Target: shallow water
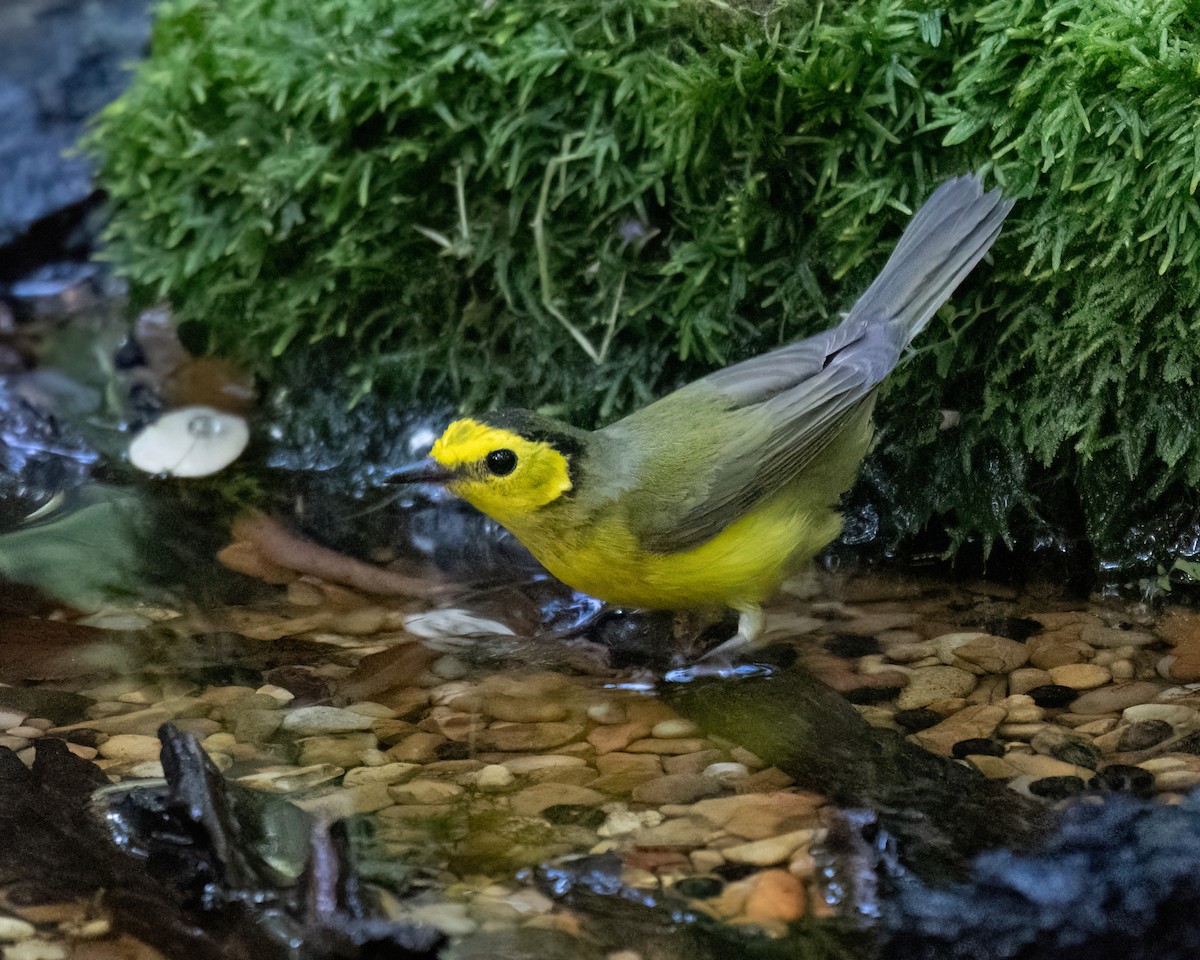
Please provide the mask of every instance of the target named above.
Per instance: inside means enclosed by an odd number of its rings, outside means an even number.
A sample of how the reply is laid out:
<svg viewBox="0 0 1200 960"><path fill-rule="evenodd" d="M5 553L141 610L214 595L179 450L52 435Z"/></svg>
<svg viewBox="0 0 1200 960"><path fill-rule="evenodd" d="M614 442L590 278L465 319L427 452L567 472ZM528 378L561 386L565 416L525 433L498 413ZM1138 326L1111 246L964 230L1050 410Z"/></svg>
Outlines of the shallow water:
<svg viewBox="0 0 1200 960"><path fill-rule="evenodd" d="M1186 798L1200 777L1200 616L1160 593L1153 605L1069 596L1053 583L1023 587L911 574L823 570L792 583L771 609L757 674L668 683L662 677L732 631L729 622L610 610L548 581L511 540L458 505L439 500L389 501L373 484L387 462L406 459L423 422L401 416L372 431L363 410L304 420L282 395L263 401L264 437L242 478L190 482L139 477L119 459L125 442L164 391L163 382L105 364L120 342L104 312L85 351L64 336L36 372L7 378L3 445L7 483L0 552L0 746L25 765L67 775L38 754L59 741L98 779L80 793L45 791L35 824L8 767L9 842L0 855L0 883L11 928L3 957L201 956L200 940L156 939L71 846L30 838L67 835L85 817L89 857L137 858L163 868L163 844L221 868L197 903L139 901L140 912L183 910L188 923L220 929L220 955L266 955L220 904L255 902L263 928L318 908L293 903L326 849L308 835L316 822L343 821L366 900L330 893L333 914L359 908L378 921L429 924L449 940L443 955L570 956L728 956L730 950L822 956L958 956L947 920L924 916L947 882L965 899L1007 881L983 868L989 849L1050 858L1068 816L1193 817ZM162 725L171 724L168 753L193 736L236 793L204 802L231 811L215 848L164 829ZM1059 919L1027 889L1023 903L981 893L1014 938L1003 956L1053 956ZM1185 881L1168 872L1126 924L1152 943L1158 902L1188 893ZM1075 914L1091 916L1104 888L1098 865L1080 860L1067 874L1097 879L1075 893ZM1101 918L1072 933L1074 943L1105 943L1113 934ZM294 948L289 956L367 956L362 947ZM1131 839L1106 855L1157 863ZM367 433L351 456L328 438ZM1200 866L1182 846L1170 862ZM116 786L75 809L104 780Z"/></svg>

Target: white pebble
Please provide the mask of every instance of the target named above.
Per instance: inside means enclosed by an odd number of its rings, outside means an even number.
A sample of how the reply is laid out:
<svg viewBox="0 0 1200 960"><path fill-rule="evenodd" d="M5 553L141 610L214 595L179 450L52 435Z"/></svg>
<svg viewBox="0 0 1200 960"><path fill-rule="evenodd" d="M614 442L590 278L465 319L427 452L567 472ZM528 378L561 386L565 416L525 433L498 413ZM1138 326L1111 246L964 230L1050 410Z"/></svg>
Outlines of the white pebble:
<svg viewBox="0 0 1200 960"><path fill-rule="evenodd" d="M477 772L475 784L480 790L499 790L511 785L515 780L513 773L506 767L500 764L489 764Z"/></svg>
<svg viewBox="0 0 1200 960"><path fill-rule="evenodd" d="M626 711L618 704L610 701L590 705L586 712L589 719L596 723L609 725L623 723L627 718Z"/></svg>
<svg viewBox="0 0 1200 960"><path fill-rule="evenodd" d="M3 953L4 960L67 960L69 955L66 947L60 944L36 939L30 939L4 948Z"/></svg>
<svg viewBox="0 0 1200 960"><path fill-rule="evenodd" d="M651 737L657 739L679 739L694 736L698 731L698 726L692 721L680 718L673 718L656 723L651 731Z"/></svg>
<svg viewBox="0 0 1200 960"><path fill-rule="evenodd" d="M14 943L28 939L34 936L36 929L33 925L17 917L5 916L0 916L0 943Z"/></svg>
<svg viewBox="0 0 1200 960"><path fill-rule="evenodd" d="M726 785L749 776L750 772L746 765L736 762L718 762L709 765L702 771L702 775L716 780L722 784Z"/></svg>
<svg viewBox="0 0 1200 960"><path fill-rule="evenodd" d="M445 654L431 664L428 670L434 675L444 680L457 680L466 676L469 672L469 666L458 658L450 654Z"/></svg>

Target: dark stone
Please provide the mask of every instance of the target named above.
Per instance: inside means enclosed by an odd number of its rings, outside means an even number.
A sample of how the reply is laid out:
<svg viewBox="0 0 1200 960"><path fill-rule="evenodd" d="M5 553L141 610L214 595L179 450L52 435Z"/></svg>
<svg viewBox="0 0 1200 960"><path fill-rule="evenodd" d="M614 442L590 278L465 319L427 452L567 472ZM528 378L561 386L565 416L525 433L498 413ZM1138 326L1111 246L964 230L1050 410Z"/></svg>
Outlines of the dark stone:
<svg viewBox="0 0 1200 960"><path fill-rule="evenodd" d="M50 225L53 236L40 238L50 256L59 255L96 200L90 160L71 152L89 119L124 89L129 79L128 65L140 57L147 45L150 27L149 0L7 0L0 4L0 249L35 234L39 225ZM22 256L0 256L7 268L29 267Z"/></svg>
<svg viewBox="0 0 1200 960"><path fill-rule="evenodd" d="M82 719L86 710L95 703L93 699L73 693L33 687L0 686L0 709L6 708L23 711L29 716L49 719L60 725L77 722Z"/></svg>
<svg viewBox="0 0 1200 960"><path fill-rule="evenodd" d="M593 831L597 828L607 819L607 814L604 810L592 806L577 804L557 804L546 808L541 812L541 816L550 823L566 826L580 826Z"/></svg>
<svg viewBox="0 0 1200 960"><path fill-rule="evenodd" d="M1033 795L1050 800L1059 800L1078 795L1084 791L1085 785L1082 779L1076 776L1051 776L1032 781L1029 785L1029 790Z"/></svg>
<svg viewBox="0 0 1200 960"><path fill-rule="evenodd" d="M897 686L863 686L841 691L843 696L851 703L863 705L879 703L893 699L903 687Z"/></svg>
<svg viewBox="0 0 1200 960"><path fill-rule="evenodd" d="M1117 752L1137 751L1147 749L1157 745L1168 739L1174 732L1173 728L1168 722L1158 719L1134 722L1123 731L1117 745Z"/></svg>
<svg viewBox="0 0 1200 960"><path fill-rule="evenodd" d="M695 899L707 899L718 895L725 889L725 882L717 877L689 877L681 880L674 885L673 890L683 896Z"/></svg>
<svg viewBox="0 0 1200 960"><path fill-rule="evenodd" d="M1190 734L1172 745L1172 752L1184 753L1194 755L1200 755L1200 732Z"/></svg>
<svg viewBox="0 0 1200 960"><path fill-rule="evenodd" d="M471 758L472 749L469 742L446 741L435 748L435 754L439 760L465 760Z"/></svg>
<svg viewBox="0 0 1200 960"><path fill-rule="evenodd" d="M971 738L955 743L952 748L952 755L956 758L961 759L971 755L983 755L1001 757L1005 755L1005 747L1003 743L997 740L988 738Z"/></svg>
<svg viewBox="0 0 1200 960"><path fill-rule="evenodd" d="M898 711L893 718L896 724L909 733L914 733L932 727L944 720L944 716L926 708L916 708Z"/></svg>
<svg viewBox="0 0 1200 960"><path fill-rule="evenodd" d="M1049 755L1064 762L1094 770L1098 766L1100 759L1100 751L1088 741L1072 739L1056 745L1049 751Z"/></svg>
<svg viewBox="0 0 1200 960"><path fill-rule="evenodd" d="M1010 639L1015 641L1022 642L1044 629L1043 625L1037 621L1029 618L1011 617L997 617L984 620L981 625L981 629L988 633Z"/></svg>
<svg viewBox="0 0 1200 960"><path fill-rule="evenodd" d="M1055 708L1066 707L1080 695L1079 691L1065 686L1054 684L1048 684L1031 689L1027 693L1033 700L1036 705L1045 708Z"/></svg>
<svg viewBox="0 0 1200 960"><path fill-rule="evenodd" d="M1152 792L1153 782L1153 775L1148 771L1136 766L1123 764L1111 764L1098 771L1098 778L1100 785L1112 791L1127 792L1142 796L1147 796Z"/></svg>
<svg viewBox="0 0 1200 960"><path fill-rule="evenodd" d="M851 659L878 654L882 649L880 643L876 637L867 635L842 634L838 633L826 640L824 645L828 652L836 656Z"/></svg>
<svg viewBox="0 0 1200 960"><path fill-rule="evenodd" d="M757 873L760 868L747 864L741 864L729 862L716 867L714 871L718 876L728 882L735 882Z"/></svg>

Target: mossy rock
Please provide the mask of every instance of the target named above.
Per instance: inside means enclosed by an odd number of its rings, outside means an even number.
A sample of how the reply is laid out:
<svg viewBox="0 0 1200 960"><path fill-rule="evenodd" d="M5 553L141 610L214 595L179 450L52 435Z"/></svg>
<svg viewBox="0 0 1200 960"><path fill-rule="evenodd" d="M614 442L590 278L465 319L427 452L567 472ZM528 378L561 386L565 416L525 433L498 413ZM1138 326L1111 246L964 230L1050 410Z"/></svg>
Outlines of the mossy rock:
<svg viewBox="0 0 1200 960"><path fill-rule="evenodd" d="M1196 118L1197 11L1180 0L1000 0L939 7L917 0L725 1L709 0L167 0L159 7L151 52L127 94L103 112L89 141L112 205L107 251L141 302L167 298L193 336L270 376L299 354L346 379L348 398L371 390L404 403L535 406L586 423L608 420L711 368L827 326L871 279L911 212L942 178L977 169L1020 200L990 264L981 266L926 333L880 405L881 442L867 471L866 496L888 508L883 530L892 541L936 521L949 531L945 546L1086 535L1104 557L1185 555L1200 512L1200 436L1196 382L1200 361L1200 122ZM957 426L940 430L943 409L958 412Z"/></svg>

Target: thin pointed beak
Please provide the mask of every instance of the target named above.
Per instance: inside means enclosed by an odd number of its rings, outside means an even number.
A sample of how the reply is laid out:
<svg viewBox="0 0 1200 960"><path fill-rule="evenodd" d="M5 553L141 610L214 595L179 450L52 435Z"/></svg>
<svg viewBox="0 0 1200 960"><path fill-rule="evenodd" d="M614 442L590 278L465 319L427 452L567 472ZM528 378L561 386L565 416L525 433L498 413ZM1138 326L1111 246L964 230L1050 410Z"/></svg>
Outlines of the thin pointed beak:
<svg viewBox="0 0 1200 960"><path fill-rule="evenodd" d="M452 479L455 475L453 471L446 468L431 457L402 467L387 476L387 483L400 484L429 483L443 484Z"/></svg>

